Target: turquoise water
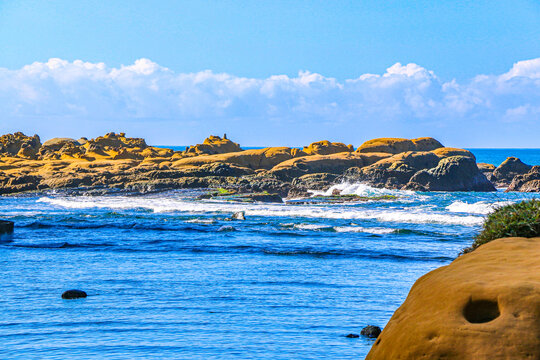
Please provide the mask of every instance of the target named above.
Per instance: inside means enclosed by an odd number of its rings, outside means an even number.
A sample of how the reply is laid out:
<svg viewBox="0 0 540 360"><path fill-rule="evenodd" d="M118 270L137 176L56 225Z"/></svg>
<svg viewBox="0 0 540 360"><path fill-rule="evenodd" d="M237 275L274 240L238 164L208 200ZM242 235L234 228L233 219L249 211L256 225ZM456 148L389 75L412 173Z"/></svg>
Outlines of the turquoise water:
<svg viewBox="0 0 540 360"><path fill-rule="evenodd" d="M16 221L15 234L0 237L0 305L3 313L0 319L0 359L62 359L74 357L86 359L303 359L363 359L369 350L373 340L345 338L348 333L357 333L368 324L384 326L418 277L433 269L451 262L463 247L468 246L480 228L484 217L496 206L540 196L536 194L506 193L422 193L373 189L361 184L343 184L338 186L343 192L364 195L395 194L397 200L339 204L295 205L287 204L240 204L196 199L200 191L179 191L142 195L135 194L87 196L62 192L8 197L0 197L0 217ZM61 300L61 292L72 288L84 289L90 296L80 300ZM227 221L227 217L239 210L245 210L247 221Z"/></svg>
<svg viewBox="0 0 540 360"><path fill-rule="evenodd" d="M540 149L469 149L476 157L478 162L487 163L492 164L496 166L500 165L506 158L511 156L518 157L522 161L527 164L532 165L540 165Z"/></svg>

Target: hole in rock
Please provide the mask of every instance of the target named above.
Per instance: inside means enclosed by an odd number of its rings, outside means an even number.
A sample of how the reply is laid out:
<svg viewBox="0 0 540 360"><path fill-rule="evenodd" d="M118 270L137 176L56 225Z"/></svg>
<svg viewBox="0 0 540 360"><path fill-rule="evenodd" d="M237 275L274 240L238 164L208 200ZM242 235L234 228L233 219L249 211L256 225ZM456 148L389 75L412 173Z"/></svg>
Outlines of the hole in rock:
<svg viewBox="0 0 540 360"><path fill-rule="evenodd" d="M499 306L497 301L487 300L470 300L465 307L463 313L465 319L471 323L484 323L489 322L497 318L500 314Z"/></svg>

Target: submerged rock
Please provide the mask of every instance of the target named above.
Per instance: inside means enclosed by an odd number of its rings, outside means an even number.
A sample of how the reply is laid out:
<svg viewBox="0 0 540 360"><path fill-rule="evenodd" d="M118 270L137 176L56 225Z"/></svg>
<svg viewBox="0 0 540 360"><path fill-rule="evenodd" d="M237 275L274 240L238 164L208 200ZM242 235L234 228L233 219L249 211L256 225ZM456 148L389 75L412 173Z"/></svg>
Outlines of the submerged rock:
<svg viewBox="0 0 540 360"><path fill-rule="evenodd" d="M359 336L360 335L351 333L344 336L347 338L359 338Z"/></svg>
<svg viewBox="0 0 540 360"><path fill-rule="evenodd" d="M5 234L12 233L14 230L14 222L5 220L0 220L0 234Z"/></svg>
<svg viewBox="0 0 540 360"><path fill-rule="evenodd" d="M506 238L492 241L481 246L471 253L460 256L449 265L438 268L419 278L411 289L404 303L397 309L368 354L366 360L402 359L406 360L433 359L461 360L466 359L540 359L540 339L538 335L540 317L540 238Z"/></svg>
<svg viewBox="0 0 540 360"><path fill-rule="evenodd" d="M62 299L74 299L85 298L87 297L87 293L81 290L73 289L71 290L65 291L62 295Z"/></svg>
<svg viewBox="0 0 540 360"><path fill-rule="evenodd" d="M380 335L381 331L382 331L380 327L371 325L368 325L361 330L361 335L371 338L376 338Z"/></svg>

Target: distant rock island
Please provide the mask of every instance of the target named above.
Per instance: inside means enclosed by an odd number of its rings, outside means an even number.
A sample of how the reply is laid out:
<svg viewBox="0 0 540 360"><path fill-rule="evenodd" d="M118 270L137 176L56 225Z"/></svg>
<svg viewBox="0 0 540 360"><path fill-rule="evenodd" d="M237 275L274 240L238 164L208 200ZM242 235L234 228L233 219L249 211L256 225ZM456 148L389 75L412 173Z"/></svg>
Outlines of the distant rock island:
<svg viewBox="0 0 540 360"><path fill-rule="evenodd" d="M498 167L488 164L477 164L475 157L469 150L445 147L437 140L427 137L414 139L384 138L369 140L357 148L337 142L319 141L302 148L274 147L246 151L225 136L210 136L201 144L190 146L184 151L150 146L142 138L129 138L123 133L110 133L94 139L55 138L42 143L38 135L30 136L19 132L0 136L0 195L54 189L84 189L88 190L149 192L185 188L221 188L238 193L261 193L274 194L284 198L310 197L308 190L326 190L333 184L345 181L366 183L374 187L423 191L496 191L495 186L504 186L513 191L539 192L540 188L540 167L523 164L519 159L510 158Z"/></svg>

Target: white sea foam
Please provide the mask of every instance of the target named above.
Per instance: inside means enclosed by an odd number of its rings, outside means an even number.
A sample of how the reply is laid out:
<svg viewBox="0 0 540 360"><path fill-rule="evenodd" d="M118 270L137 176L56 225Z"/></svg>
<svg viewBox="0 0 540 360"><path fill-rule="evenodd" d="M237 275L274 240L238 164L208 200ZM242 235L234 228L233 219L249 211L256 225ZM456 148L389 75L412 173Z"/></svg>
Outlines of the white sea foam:
<svg viewBox="0 0 540 360"><path fill-rule="evenodd" d="M192 219L188 220L185 220L186 223L206 224L214 224L215 222L215 220L211 219Z"/></svg>
<svg viewBox="0 0 540 360"><path fill-rule="evenodd" d="M294 224L293 227L294 229L305 230L328 230L332 229L332 226L319 224Z"/></svg>
<svg viewBox="0 0 540 360"><path fill-rule="evenodd" d="M375 188L366 184L360 183L353 183L345 182L338 184L332 185L328 190L324 191L309 190L310 192L317 196L328 196L332 195L334 190L339 190L341 195L375 196L387 195L404 196L411 196L417 194L413 191L401 190L393 190L381 188Z"/></svg>
<svg viewBox="0 0 540 360"><path fill-rule="evenodd" d="M498 207L513 203L509 201L490 202L482 201L472 203L468 203L457 200L445 208L450 212L459 213L480 214L485 215L490 213Z"/></svg>
<svg viewBox="0 0 540 360"><path fill-rule="evenodd" d="M396 232L396 230L395 229L385 228L370 228L355 226L338 226L333 228L337 232L351 232L360 233L381 234L388 234Z"/></svg>
<svg viewBox="0 0 540 360"><path fill-rule="evenodd" d="M118 196L82 197L43 197L38 201L65 208L80 209L100 208L123 209L146 209L156 212L178 212L190 214L227 213L233 213L239 211L245 211L245 216L298 217L313 218L375 220L383 222L415 223L419 224L426 223L432 223L474 226L482 223L483 218L478 216L435 213L427 207L404 208L367 209L360 207L327 205L323 206L305 205L268 204L217 203L213 202L191 201L172 197L144 196L136 197Z"/></svg>

